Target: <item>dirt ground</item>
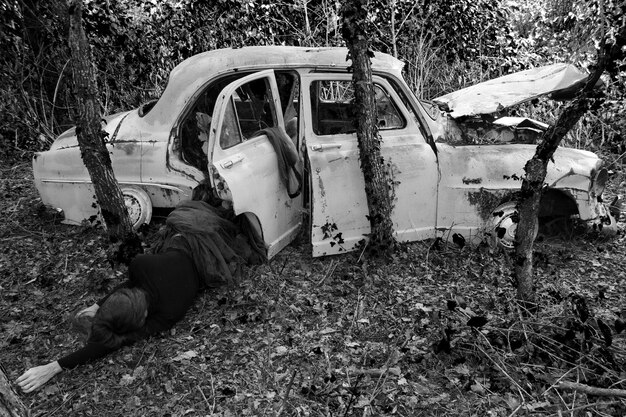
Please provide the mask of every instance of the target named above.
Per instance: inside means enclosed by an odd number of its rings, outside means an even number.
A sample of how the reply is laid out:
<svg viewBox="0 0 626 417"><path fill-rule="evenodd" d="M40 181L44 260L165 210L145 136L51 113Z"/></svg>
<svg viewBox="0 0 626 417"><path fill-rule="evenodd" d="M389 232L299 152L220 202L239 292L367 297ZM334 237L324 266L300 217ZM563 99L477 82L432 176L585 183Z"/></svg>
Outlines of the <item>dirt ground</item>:
<svg viewBox="0 0 626 417"><path fill-rule="evenodd" d="M566 388L565 381L595 388L626 389L626 344L623 329L626 313L624 232L605 241L593 236L559 236L536 244L536 286L541 304L537 316L524 315L515 303L508 256L484 246L460 248L452 243L428 241L407 245L389 262L363 262L358 253L313 259L305 237L285 249L269 263L247 270L246 279L237 287L204 292L184 320L168 333L127 347L98 362L61 373L35 394L20 394L34 416L376 416L626 416L626 399L617 391L591 394ZM101 230L63 225L42 207L34 187L29 163L1 168L0 185L0 337L0 361L12 381L28 367L49 362L80 346L79 335L72 333L68 319L74 310L92 304L124 278L125 270L112 270L105 260Z"/></svg>

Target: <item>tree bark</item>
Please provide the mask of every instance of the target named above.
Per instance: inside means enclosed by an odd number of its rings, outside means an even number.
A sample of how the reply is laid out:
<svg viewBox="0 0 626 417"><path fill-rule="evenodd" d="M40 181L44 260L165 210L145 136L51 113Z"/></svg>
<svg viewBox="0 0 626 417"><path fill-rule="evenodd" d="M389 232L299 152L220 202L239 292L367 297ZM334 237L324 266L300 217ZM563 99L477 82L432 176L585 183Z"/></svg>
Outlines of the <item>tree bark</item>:
<svg viewBox="0 0 626 417"><path fill-rule="evenodd" d="M370 58L371 52L370 35L368 29L367 10L368 0L352 0L345 2L342 6L343 24L342 33L349 49L349 57L352 61L354 96L358 145L360 154L361 169L364 176L369 213L371 231L368 244L369 254L387 254L395 249L396 242L393 236L393 225L391 219L391 215L393 208L393 183L389 177L380 150L382 139L379 134L378 130L375 98Z"/></svg>
<svg viewBox="0 0 626 417"><path fill-rule="evenodd" d="M111 242L123 245L123 250L118 250L116 254L117 261L125 263L137 253L141 252L141 242L133 231L126 209L123 197L113 171L111 161L105 142L106 135L101 126L101 117L95 73L92 63L90 47L82 25L82 0L69 0L69 42L70 46L78 113L78 118L76 131L82 159L89 173L95 192L95 196Z"/></svg>
<svg viewBox="0 0 626 417"><path fill-rule="evenodd" d="M599 50L597 63L589 76L585 85L576 98L565 109L559 116L556 123L548 128L544 133L534 155L525 166L526 175L523 179L518 207L519 219L516 235L516 243L514 273L517 285L517 298L529 307L533 307L535 302L535 296L533 285L532 253L534 242L538 229L538 215L548 164L565 135L571 130L582 116L594 105L598 105L600 98L594 97L596 84L608 66L618 59L623 59L623 54L620 43L608 45L604 43ZM626 35L626 26L621 26L617 38L623 40Z"/></svg>
<svg viewBox="0 0 626 417"><path fill-rule="evenodd" d="M0 364L0 417L24 417L30 415L29 411L14 390L4 371L3 367Z"/></svg>

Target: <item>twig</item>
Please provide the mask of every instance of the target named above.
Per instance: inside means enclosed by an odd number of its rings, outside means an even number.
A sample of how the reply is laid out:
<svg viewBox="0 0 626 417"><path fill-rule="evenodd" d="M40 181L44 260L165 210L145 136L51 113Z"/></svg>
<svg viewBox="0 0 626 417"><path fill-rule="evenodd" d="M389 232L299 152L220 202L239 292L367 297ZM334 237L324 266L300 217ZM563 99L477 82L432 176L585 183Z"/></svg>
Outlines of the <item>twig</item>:
<svg viewBox="0 0 626 417"><path fill-rule="evenodd" d="M325 280L333 274L338 264L338 260L336 263L333 259L326 273L322 278L317 284L318 286L322 284Z"/></svg>
<svg viewBox="0 0 626 417"><path fill-rule="evenodd" d="M524 403L523 402L508 416L511 417L512 417L516 415L517 413L522 407Z"/></svg>
<svg viewBox="0 0 626 417"><path fill-rule="evenodd" d="M529 397L532 397L518 382L509 375L503 367L499 364L488 354L479 346L477 344L476 346L495 366L517 387L520 392L525 394ZM483 333L477 332L482 335L489 345L491 344ZM522 395L522 401L524 398Z"/></svg>
<svg viewBox="0 0 626 417"><path fill-rule="evenodd" d="M357 317L359 316L360 304L362 299L360 289L359 289L357 293L357 300L350 328L351 331L357 321Z"/></svg>
<svg viewBox="0 0 626 417"><path fill-rule="evenodd" d="M567 410L567 412L572 413L583 409L590 408L596 406L607 406L621 403L618 401L614 401L612 402L599 402L595 403L587 404ZM547 417L557 416L561 416L562 414L561 410L558 410L557 413L552 414Z"/></svg>
<svg viewBox="0 0 626 417"><path fill-rule="evenodd" d="M402 373L399 367L386 367L384 368L364 369L352 368L348 369L352 373L360 376L365 375L378 378L385 376L389 374L396 376L398 376Z"/></svg>
<svg viewBox="0 0 626 417"><path fill-rule="evenodd" d="M289 259L289 256L285 256L285 260L281 268L279 274L278 272L278 277L280 277L281 276L283 271L287 264ZM286 255L288 255L287 253Z"/></svg>
<svg viewBox="0 0 626 417"><path fill-rule="evenodd" d="M61 70L60 74L55 87L50 114L50 126L49 128L53 133L54 129L54 113L57 96L57 95L62 78L65 70L70 61L70 59L68 59Z"/></svg>
<svg viewBox="0 0 626 417"><path fill-rule="evenodd" d="M606 165L609 166L616 163L622 158L626 155L626 152L625 152L620 155L614 160L610 163Z"/></svg>
<svg viewBox="0 0 626 417"><path fill-rule="evenodd" d="M578 391L586 394L598 396L607 396L622 397L626 397L626 390L621 389L607 388L602 388L596 387L574 382L562 381L554 386L555 388L564 390L573 391Z"/></svg>
<svg viewBox="0 0 626 417"><path fill-rule="evenodd" d="M210 374L211 380L211 393L213 401L212 403L211 410L210 409L211 413L209 414L213 415L214 413L215 408L216 404L215 390L214 385L214 378L212 373Z"/></svg>
<svg viewBox="0 0 626 417"><path fill-rule="evenodd" d="M281 416L283 411L290 392L291 391L294 380L297 374L297 370L294 370L291 377L284 396L282 402L280 409L278 411L277 416Z"/></svg>
<svg viewBox="0 0 626 417"><path fill-rule="evenodd" d="M559 377L557 381L545 390L542 394L544 397L547 393L547 392L554 388L560 383L562 379L570 373L574 368L572 368Z"/></svg>
<svg viewBox="0 0 626 417"><path fill-rule="evenodd" d="M353 388L349 389L350 395L350 397L347 405L345 410L344 417L348 417L347 416L350 410L351 409L355 399L358 395L358 390L360 382L363 376L363 374L359 374L356 379L355 384Z"/></svg>
<svg viewBox="0 0 626 417"><path fill-rule="evenodd" d="M200 386L201 385L197 385L197 387L201 394L205 402L210 409L211 406L203 391Z"/></svg>
<svg viewBox="0 0 626 417"><path fill-rule="evenodd" d="M366 241L360 254L356 262L358 264L360 262L367 247L369 242L367 241Z"/></svg>
<svg viewBox="0 0 626 417"><path fill-rule="evenodd" d="M138 368L140 363L143 358L148 345L149 344L145 343L141 353L141 355L139 359L135 365L133 369L133 375L135 371Z"/></svg>
<svg viewBox="0 0 626 417"><path fill-rule="evenodd" d="M90 381L83 384L73 393L68 395L66 399L55 409L49 414L39 414L42 415L48 415L52 416L53 415L62 408L65 404L76 396L77 392L81 392L84 387L88 384L90 383Z"/></svg>

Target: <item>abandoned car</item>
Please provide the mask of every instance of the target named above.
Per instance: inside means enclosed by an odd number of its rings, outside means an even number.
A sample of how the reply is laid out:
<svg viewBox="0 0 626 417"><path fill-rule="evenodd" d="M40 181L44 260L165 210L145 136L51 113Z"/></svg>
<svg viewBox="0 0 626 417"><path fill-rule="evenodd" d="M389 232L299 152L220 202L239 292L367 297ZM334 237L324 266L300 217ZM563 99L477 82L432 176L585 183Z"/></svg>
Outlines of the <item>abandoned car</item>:
<svg viewBox="0 0 626 417"><path fill-rule="evenodd" d="M253 222L271 258L293 240L303 222L303 214L308 212L313 256L330 255L354 249L371 229L355 131L350 65L346 48L247 47L209 51L185 60L173 69L161 98L140 108L106 117L107 147L133 223L139 225L150 221L153 208L172 208L192 195L199 183L207 184L219 203ZM583 83L587 75L571 66L560 64L503 77L437 99L434 103L418 100L402 78L402 62L384 53L376 53L372 62L382 152L395 184L393 219L395 235L400 242L459 235L472 242L490 236L505 247L513 244L517 214L513 198L520 188L524 165L536 150L534 144L517 143L537 138L546 125L523 118L501 118L471 136L463 125L477 115L488 114L541 95L562 92ZM615 222L601 199L608 173L595 153L560 147L549 167L540 214L541 218L572 217L603 230L615 229ZM33 163L35 182L43 203L62 210L67 223L79 224L96 213L93 189L72 129L60 135L48 151L35 154ZM285 180L276 142L298 156L293 168L303 179L294 185ZM478 135L489 139L477 144Z"/></svg>

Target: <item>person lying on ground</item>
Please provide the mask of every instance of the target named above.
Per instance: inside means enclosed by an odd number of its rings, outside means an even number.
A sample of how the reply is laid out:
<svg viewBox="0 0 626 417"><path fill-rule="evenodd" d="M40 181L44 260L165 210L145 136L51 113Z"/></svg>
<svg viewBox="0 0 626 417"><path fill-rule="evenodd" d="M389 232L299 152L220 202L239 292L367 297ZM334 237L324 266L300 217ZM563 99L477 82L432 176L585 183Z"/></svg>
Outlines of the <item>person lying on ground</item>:
<svg viewBox="0 0 626 417"><path fill-rule="evenodd" d="M39 388L64 369L72 369L83 364L100 358L121 347L168 329L181 319L192 305L200 289L200 280L190 257L184 252L177 250L169 250L158 254L148 255L139 255L132 260L129 269L129 280L118 287L101 301L83 311L78 315L93 315L93 322L90 334L85 345L78 350L48 364L31 368L18 378L16 382L24 392L31 392Z"/></svg>
<svg viewBox="0 0 626 417"><path fill-rule="evenodd" d="M50 363L28 369L15 381L26 394L36 390L64 369L72 369L83 364L100 358L124 346L169 329L185 315L203 286L215 287L232 282L242 263L258 263L263 258L248 246L246 239L242 238L233 224L215 213L215 209L204 202L185 202L170 214L160 240L155 246L157 253L137 255L131 262L128 271L128 280L117 287L100 301L78 313L79 317L94 317L86 345L76 351Z"/></svg>

